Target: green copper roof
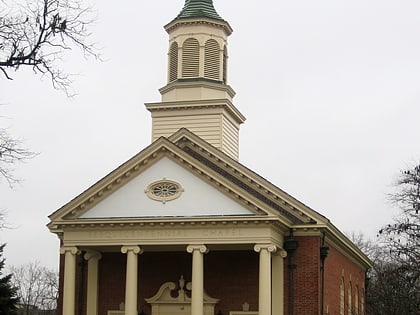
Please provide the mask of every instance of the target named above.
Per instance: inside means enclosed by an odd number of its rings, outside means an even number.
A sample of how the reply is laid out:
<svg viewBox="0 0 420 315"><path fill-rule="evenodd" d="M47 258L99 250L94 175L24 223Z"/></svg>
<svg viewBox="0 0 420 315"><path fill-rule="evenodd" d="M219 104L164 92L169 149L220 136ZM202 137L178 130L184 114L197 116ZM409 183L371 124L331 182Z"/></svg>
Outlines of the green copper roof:
<svg viewBox="0 0 420 315"><path fill-rule="evenodd" d="M213 5L213 0L186 0L184 7L175 20L185 18L194 18L205 17L224 21L218 14L215 9Z"/></svg>

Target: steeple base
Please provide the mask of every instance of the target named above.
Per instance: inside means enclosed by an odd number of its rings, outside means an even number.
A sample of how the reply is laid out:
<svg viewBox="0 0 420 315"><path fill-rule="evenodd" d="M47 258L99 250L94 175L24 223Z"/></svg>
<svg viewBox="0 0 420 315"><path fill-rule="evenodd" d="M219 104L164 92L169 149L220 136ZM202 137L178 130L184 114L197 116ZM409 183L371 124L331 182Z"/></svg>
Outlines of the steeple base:
<svg viewBox="0 0 420 315"><path fill-rule="evenodd" d="M195 134L236 160L239 158L239 125L244 122L245 118L228 99L211 99L209 100L202 100L149 103L145 104L147 109L152 113L152 141L156 140L160 137L168 137L182 128L188 129Z"/></svg>

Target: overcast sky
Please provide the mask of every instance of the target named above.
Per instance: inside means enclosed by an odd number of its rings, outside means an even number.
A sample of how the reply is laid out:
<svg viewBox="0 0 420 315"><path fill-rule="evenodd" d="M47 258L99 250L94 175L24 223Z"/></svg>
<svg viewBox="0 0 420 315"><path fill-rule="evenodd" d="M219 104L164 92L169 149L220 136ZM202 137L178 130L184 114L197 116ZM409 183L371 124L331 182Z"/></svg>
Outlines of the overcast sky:
<svg viewBox="0 0 420 315"><path fill-rule="evenodd" d="M361 232L373 238L380 226L390 221L397 212L387 200L386 194L392 191L392 183L399 170L420 160L420 18L420 0L311 0L289 1L214 0L215 9L235 29L229 40L229 83L237 93L233 103L248 118L240 132L240 159L242 163L298 199L327 217L343 232ZM126 1L98 1L94 4L98 17L92 36L103 48L104 63L84 59L76 52L67 55L63 66L69 73L77 73L74 86L79 96L69 100L63 92L54 90L47 79L43 80L22 69L14 74L14 81L0 80L0 127L6 127L13 137L26 139L26 148L41 153L36 158L17 166L16 175L25 181L11 191L3 179L0 183L0 207L7 211L7 221L14 229L0 231L0 243L7 242L5 253L9 265L18 265L37 260L48 267L58 268L59 241L46 227L49 215L151 143L151 118L143 103L161 101L158 89L166 84L168 36L162 27L177 15L184 5L184 0Z"/></svg>

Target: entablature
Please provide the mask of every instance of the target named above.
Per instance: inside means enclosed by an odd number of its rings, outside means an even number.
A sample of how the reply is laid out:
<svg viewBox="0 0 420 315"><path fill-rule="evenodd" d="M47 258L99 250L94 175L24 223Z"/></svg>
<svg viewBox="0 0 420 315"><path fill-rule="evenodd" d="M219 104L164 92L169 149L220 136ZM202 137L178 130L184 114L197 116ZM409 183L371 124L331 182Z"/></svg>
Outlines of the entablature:
<svg viewBox="0 0 420 315"><path fill-rule="evenodd" d="M222 218L214 219L210 218L183 220L146 220L127 222L111 220L107 222L64 223L49 227L55 230L57 234L61 234L63 245L68 246L114 246L123 244L160 245L215 244L243 244L272 243L282 248L284 235L288 230L275 218L239 218L235 221L232 217L228 220Z"/></svg>

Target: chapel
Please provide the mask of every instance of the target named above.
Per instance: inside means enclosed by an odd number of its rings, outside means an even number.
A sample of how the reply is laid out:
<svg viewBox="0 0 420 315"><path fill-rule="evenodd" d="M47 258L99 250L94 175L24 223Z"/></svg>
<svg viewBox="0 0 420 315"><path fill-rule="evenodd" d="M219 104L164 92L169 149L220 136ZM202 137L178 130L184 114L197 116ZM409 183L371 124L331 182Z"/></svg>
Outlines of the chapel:
<svg viewBox="0 0 420 315"><path fill-rule="evenodd" d="M365 314L365 273L371 266L370 260L328 219L239 162L239 129L245 118L233 102L235 92L228 82L228 38L233 31L229 23L218 14L211 0L186 0L179 14L164 27L169 36L167 82L160 90L161 102L144 104L152 119L151 144L49 216L48 229L59 237L60 245L60 279L58 315L339 315Z"/></svg>

